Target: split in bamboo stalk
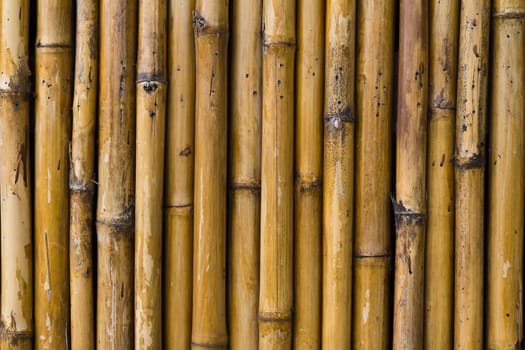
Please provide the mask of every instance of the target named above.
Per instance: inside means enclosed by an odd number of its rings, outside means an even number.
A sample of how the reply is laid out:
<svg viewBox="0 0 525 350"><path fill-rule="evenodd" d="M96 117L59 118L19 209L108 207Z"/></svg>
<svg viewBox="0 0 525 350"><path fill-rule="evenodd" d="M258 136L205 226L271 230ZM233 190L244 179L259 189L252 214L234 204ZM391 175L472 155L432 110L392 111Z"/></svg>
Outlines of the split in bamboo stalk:
<svg viewBox="0 0 525 350"><path fill-rule="evenodd" d="M55 349L66 348L66 344L70 344L69 335L69 229L69 151L73 72L73 9L71 1L37 0L36 74L35 131L35 349Z"/></svg>
<svg viewBox="0 0 525 350"><path fill-rule="evenodd" d="M490 349L517 349L522 346L523 334L523 283L524 185L525 165L524 161L525 75L525 2L521 0L496 0L492 2L493 43L491 69L492 73L491 100L491 140L489 168L489 189L488 246L487 272L488 276L487 295L488 302L486 346Z"/></svg>
<svg viewBox="0 0 525 350"><path fill-rule="evenodd" d="M396 224L396 245L395 268L393 345L393 349L423 349L425 236L426 226L426 166L428 63L428 0L410 1L404 0L400 2L399 69L397 113L396 182L396 198L394 205Z"/></svg>
<svg viewBox="0 0 525 350"><path fill-rule="evenodd" d="M483 346L483 326L484 314L483 310L484 300L483 296L484 250L484 192L486 103L489 45L490 9L490 0L465 1L461 1L459 46L458 51L458 73L457 88L455 144L455 284L454 321L454 348L481 349Z"/></svg>
<svg viewBox="0 0 525 350"><path fill-rule="evenodd" d="M355 223L353 295L353 326L352 349L390 349L391 320L390 297L392 291L391 282L391 234L391 207L390 202L392 167L391 161L392 143L393 98L394 32L395 1L390 0L368 1L362 0L358 2L357 61L357 85L356 106L357 114L355 210Z"/></svg>
<svg viewBox="0 0 525 350"><path fill-rule="evenodd" d="M29 153L30 148L29 135L29 122L30 118L29 105L31 90L30 70L28 65L29 47L29 0L20 0L16 1L4 1L0 7L0 125L0 144L1 166L0 172L1 202L1 281L0 349L32 349L33 339L33 284L31 182L31 167Z"/></svg>
<svg viewBox="0 0 525 350"><path fill-rule="evenodd" d="M97 290L97 349L133 349L133 311L134 201L135 159L135 82L136 72L134 68L136 53L136 0L102 0L100 8L100 65L99 98L99 124L98 187L96 221L98 243Z"/></svg>
<svg viewBox="0 0 525 350"><path fill-rule="evenodd" d="M229 314L230 348L234 350L258 350L259 261L260 231L261 132L261 112L262 50L261 25L262 0L252 1L234 0L233 4L231 77L232 81L230 100L231 104L230 163L230 263Z"/></svg>
<svg viewBox="0 0 525 350"><path fill-rule="evenodd" d="M169 0L169 7L168 46L169 58L169 91L166 142L165 191L165 257L166 264L164 290L164 346L168 349L189 349L191 345L192 284L193 274L193 172L194 162L193 151L194 147L195 69L194 35L192 23L192 14L195 0Z"/></svg>
<svg viewBox="0 0 525 350"><path fill-rule="evenodd" d="M228 32L228 1L220 0L197 0L193 21L195 34L196 70L195 149L195 193L193 307L192 332L192 348L215 348L226 349L228 344L226 309L226 222L227 170L227 67Z"/></svg>

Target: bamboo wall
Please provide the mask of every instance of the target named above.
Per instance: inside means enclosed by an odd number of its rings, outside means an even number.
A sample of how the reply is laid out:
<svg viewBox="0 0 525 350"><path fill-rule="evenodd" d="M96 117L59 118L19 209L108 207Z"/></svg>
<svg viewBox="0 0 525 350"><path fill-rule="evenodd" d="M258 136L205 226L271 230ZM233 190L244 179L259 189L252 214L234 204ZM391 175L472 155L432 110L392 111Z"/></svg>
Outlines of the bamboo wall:
<svg viewBox="0 0 525 350"><path fill-rule="evenodd" d="M525 0L230 0L0 0L0 349L240 349L523 349L523 286L525 194Z"/></svg>

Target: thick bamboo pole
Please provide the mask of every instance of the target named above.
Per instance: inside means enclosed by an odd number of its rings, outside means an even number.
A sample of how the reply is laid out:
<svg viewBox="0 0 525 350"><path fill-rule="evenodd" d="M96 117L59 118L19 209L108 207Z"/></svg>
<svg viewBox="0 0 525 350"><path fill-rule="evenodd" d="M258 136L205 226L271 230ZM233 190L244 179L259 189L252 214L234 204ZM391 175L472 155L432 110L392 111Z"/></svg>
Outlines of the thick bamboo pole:
<svg viewBox="0 0 525 350"><path fill-rule="evenodd" d="M521 0L495 0L492 4L492 18L493 24L492 37L493 43L491 69L492 75L491 98L491 127L489 169L489 189L488 248L487 272L488 276L487 295L487 333L486 343L488 349L516 349L522 346L523 334L523 274L524 186L525 160L524 156L525 80L525 2Z"/></svg>
<svg viewBox="0 0 525 350"><path fill-rule="evenodd" d="M193 19L195 35L196 69L195 160L195 208L194 231L194 254L192 348L215 348L226 349L228 344L226 309L226 219L227 173L227 72L228 26L228 1L218 0L209 1L197 0Z"/></svg>
<svg viewBox="0 0 525 350"><path fill-rule="evenodd" d="M29 0L24 0L4 2L0 7L0 141L1 166L0 170L1 204L1 284L0 349L32 349L33 339L33 287L31 174L29 131L29 105L31 90L30 71L28 63L29 49Z"/></svg>
<svg viewBox="0 0 525 350"><path fill-rule="evenodd" d="M133 302L134 202L135 158L135 92L136 22L136 0L102 0L100 8L100 63L99 99L99 122L98 187L96 221L98 243L97 290L97 349L133 349Z"/></svg>
<svg viewBox="0 0 525 350"><path fill-rule="evenodd" d="M483 345L483 316L484 226L484 188L486 115L486 97L488 66L490 14L490 0L465 1L461 1L459 46L458 51L458 69L456 114L455 149L455 279L454 326L454 348L469 348L481 349Z"/></svg>
<svg viewBox="0 0 525 350"><path fill-rule="evenodd" d="M426 170L428 59L428 0L412 1L402 0L400 4L399 63L398 98L397 104L396 193L394 208L396 223L396 246L395 269L394 307L393 349L423 349L424 285L426 210Z"/></svg>
<svg viewBox="0 0 525 350"><path fill-rule="evenodd" d="M36 349L65 349L69 341L69 171L69 149L71 120L73 63L73 10L71 1L42 0L37 2L36 71L35 132L35 345Z"/></svg>
<svg viewBox="0 0 525 350"><path fill-rule="evenodd" d="M356 147L355 226L353 304L353 332L352 343L354 349L388 349L390 345L391 325L390 310L392 245L391 214L390 198L392 175L392 139L393 101L394 29L395 3L391 0L369 1L358 1L357 62L356 85L357 137Z"/></svg>
<svg viewBox="0 0 525 350"><path fill-rule="evenodd" d="M260 234L260 199L261 165L262 59L262 45L261 30L262 0L250 1L234 0L232 22L231 94L230 98L231 104L230 163L230 266L229 311L230 348L236 350L258 349L258 329Z"/></svg>
<svg viewBox="0 0 525 350"><path fill-rule="evenodd" d="M324 149L323 172L323 259L322 286L322 349L351 349L351 313L352 267L353 206L354 188L354 150L355 108L354 104L356 1L329 0L326 9L326 65L324 103Z"/></svg>

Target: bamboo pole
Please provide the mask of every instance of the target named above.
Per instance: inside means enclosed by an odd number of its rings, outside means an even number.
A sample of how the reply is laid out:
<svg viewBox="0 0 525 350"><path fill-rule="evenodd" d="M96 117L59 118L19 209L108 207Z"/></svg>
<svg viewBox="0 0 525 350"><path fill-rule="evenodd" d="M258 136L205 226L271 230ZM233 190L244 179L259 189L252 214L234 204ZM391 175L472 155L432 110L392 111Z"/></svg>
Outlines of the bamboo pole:
<svg viewBox="0 0 525 350"><path fill-rule="evenodd" d="M449 348L452 341L453 318L454 224L454 191L453 164L456 96L456 78L459 0L439 1L430 1L430 43L429 96L428 100L429 108L427 172L428 190L428 215L425 272L425 349L438 349Z"/></svg>
<svg viewBox="0 0 525 350"><path fill-rule="evenodd" d="M454 317L454 347L459 348L483 348L483 314L484 216L484 194L486 97L488 66L490 11L490 0L485 0L461 1L458 65L456 128L455 137L456 148L455 153L455 286Z"/></svg>
<svg viewBox="0 0 525 350"><path fill-rule="evenodd" d="M229 314L230 348L236 350L258 349L258 322L260 238L260 195L261 173L261 116L262 48L261 27L262 1L245 1L233 0L232 24L231 93L230 99L231 103L230 166L230 261Z"/></svg>
<svg viewBox="0 0 525 350"><path fill-rule="evenodd" d="M93 221L95 185L94 181L95 153L95 136L97 105L98 55L98 1L94 0L77 1L76 50L74 92L72 113L73 117L71 152L71 167L69 188L70 192L70 238L69 242L70 260L71 336L71 344L73 349L95 349L94 284L93 277Z"/></svg>
<svg viewBox="0 0 525 350"><path fill-rule="evenodd" d="M31 72L28 64L29 48L29 0L4 2L0 7L0 72L0 141L1 167L0 171L1 197L1 284L0 349L32 349L33 339L33 284L31 174L29 132L31 82L30 78Z"/></svg>
<svg viewBox="0 0 525 350"><path fill-rule="evenodd" d="M357 93L356 98L357 121L355 208L355 225L353 307L353 331L352 344L354 349L388 349L390 345L390 312L392 244L391 239L391 208L390 201L392 170L391 158L392 152L393 97L394 31L395 2L390 0L372 1L358 1L357 61L356 72Z"/></svg>
<svg viewBox="0 0 525 350"><path fill-rule="evenodd" d="M491 97L491 137L489 169L489 198L487 274L489 282L487 286L487 336L486 341L488 349L516 349L523 345L523 279L524 181L525 165L524 160L525 76L525 2L521 0L496 0L492 3L493 39L491 68L492 72Z"/></svg>
<svg viewBox="0 0 525 350"><path fill-rule="evenodd" d="M168 349L190 349L191 343L192 284L193 272L193 173L194 161L193 152L194 148L195 70L194 34L192 23L192 13L195 4L195 0L170 0L168 28L169 90L166 140L165 191L165 257L166 264L164 290L164 346Z"/></svg>
<svg viewBox="0 0 525 350"><path fill-rule="evenodd" d="M72 103L73 53L73 34L72 25L73 13L72 2L42 0L37 2L36 71L35 132L35 343L36 349L57 349L66 348L69 343L69 208L69 165L70 115Z"/></svg>
<svg viewBox="0 0 525 350"><path fill-rule="evenodd" d="M136 53L136 0L102 0L100 8L100 65L99 100L99 123L98 186L96 224L98 242L97 291L97 349L133 349L133 302L134 202L135 158L135 79L136 73L134 68Z"/></svg>
<svg viewBox="0 0 525 350"><path fill-rule="evenodd" d="M136 174L135 207L135 228L136 232L135 247L135 349L162 349L162 221L164 162L164 150L167 84L166 60L167 38L167 0L156 0L154 1L139 1L138 24L136 106L137 104L136 121Z"/></svg>
<svg viewBox="0 0 525 350"><path fill-rule="evenodd" d="M323 211L323 262L322 285L322 349L351 349L351 313L352 267L353 206L354 188L354 143L355 115L354 98L356 1L329 0L326 9L326 64L324 106Z"/></svg>
<svg viewBox="0 0 525 350"><path fill-rule="evenodd" d="M423 349L424 281L426 210L426 165L428 62L428 1L401 1L400 12L398 101L396 163L396 198L394 205L396 224L396 246L395 269L394 308L393 349Z"/></svg>
<svg viewBox="0 0 525 350"><path fill-rule="evenodd" d="M226 309L226 229L227 161L227 60L228 38L228 2L219 0L209 1L197 0L193 19L195 35L196 61L195 168L195 181L194 260L192 348L215 348L226 349L228 344Z"/></svg>

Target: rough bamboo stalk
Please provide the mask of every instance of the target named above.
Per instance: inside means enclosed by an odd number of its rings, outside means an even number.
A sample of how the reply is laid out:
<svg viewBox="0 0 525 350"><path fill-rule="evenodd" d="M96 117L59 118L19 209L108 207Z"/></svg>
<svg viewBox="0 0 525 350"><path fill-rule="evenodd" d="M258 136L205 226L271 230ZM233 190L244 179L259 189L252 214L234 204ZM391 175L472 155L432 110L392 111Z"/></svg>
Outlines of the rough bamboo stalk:
<svg viewBox="0 0 525 350"><path fill-rule="evenodd" d="M522 346L523 334L523 279L524 181L525 165L524 160L525 76L525 2L521 0L495 0L492 4L492 18L493 24L492 37L493 43L491 69L492 78L491 95L491 138L489 168L489 189L488 247L487 272L488 276L487 293L487 334L486 343L488 349L516 349Z"/></svg>
<svg viewBox="0 0 525 350"><path fill-rule="evenodd" d="M97 349L133 349L133 302L134 203L135 157L135 82L136 72L134 67L136 54L136 0L102 0L100 8L100 63L99 99L99 123L98 186L96 222L98 243L97 290Z"/></svg>
<svg viewBox="0 0 525 350"><path fill-rule="evenodd" d="M67 348L69 341L69 173L69 151L72 97L73 67L73 9L71 1L43 0L37 2L36 68L35 135L35 345L36 349L56 349Z"/></svg>
<svg viewBox="0 0 525 350"><path fill-rule="evenodd" d="M0 329L0 349L32 349L33 339L33 268L31 180L31 167L29 153L30 148L29 137L29 121L30 117L29 104L31 91L30 70L28 63L29 49L29 0L24 0L4 2L0 7L0 72L0 141L1 167L0 171L1 195L1 275L2 279Z"/></svg>
<svg viewBox="0 0 525 350"><path fill-rule="evenodd" d="M390 345L390 323L391 267L392 255L391 242L391 209L390 200L392 172L391 156L392 149L393 92L394 38L395 2L391 0L369 1L358 1L357 62L357 85L356 106L357 114L355 210L355 225L353 305L353 327L352 348L357 349L388 349Z"/></svg>
<svg viewBox="0 0 525 350"><path fill-rule="evenodd" d="M489 44L490 0L461 1L458 65L455 144L455 279L454 326L454 348L483 348L483 339L484 301L483 297L484 233L484 188L486 116L486 104Z"/></svg>
<svg viewBox="0 0 525 350"><path fill-rule="evenodd" d="M261 119L262 47L261 28L262 0L251 1L233 0L231 79L232 83L230 100L231 104L230 163L230 266L229 311L230 348L236 350L258 349L258 320L259 290L260 202L261 164Z"/></svg>
<svg viewBox="0 0 525 350"><path fill-rule="evenodd" d="M354 188L354 147L355 113L354 98L356 1L329 0L326 6L326 57L324 125L323 200L323 262L322 285L322 349L351 349L351 313L352 267L353 206Z"/></svg>
<svg viewBox="0 0 525 350"><path fill-rule="evenodd" d="M228 344L226 309L226 224L227 166L227 60L228 38L228 1L218 0L209 1L197 0L193 18L195 35L196 61L195 168L195 181L194 258L192 348L215 348L226 349Z"/></svg>

